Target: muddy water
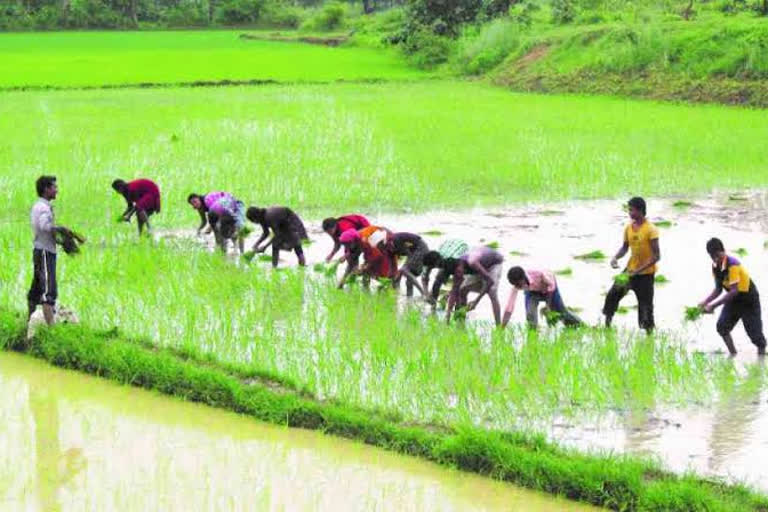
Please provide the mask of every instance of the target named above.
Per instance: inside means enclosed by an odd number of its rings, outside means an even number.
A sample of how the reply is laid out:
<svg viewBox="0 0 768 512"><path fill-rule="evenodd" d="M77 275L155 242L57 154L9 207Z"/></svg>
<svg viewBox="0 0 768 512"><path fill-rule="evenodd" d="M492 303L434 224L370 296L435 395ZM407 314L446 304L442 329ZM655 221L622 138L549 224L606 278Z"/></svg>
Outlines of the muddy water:
<svg viewBox="0 0 768 512"><path fill-rule="evenodd" d="M146 391L123 387L78 373L61 371L28 357L0 352L0 465L3 483L0 499L1 510L427 510L517 510L536 511L593 510L585 506L559 500L494 481L312 432L268 426L238 415L179 401Z"/></svg>
<svg viewBox="0 0 768 512"><path fill-rule="evenodd" d="M472 246L496 241L506 258L505 270L513 265L545 267L555 271L571 268L571 275L557 277L565 304L577 308L582 319L593 325L600 324L603 299L617 271L609 267L609 259L621 245L623 229L628 220L621 200L599 201L581 201L460 211L438 211L423 215L371 215L371 219L395 231L420 232L431 246L436 246L445 238L461 237ZM546 429L552 439L584 449L607 449L660 457L668 467L680 471L693 468L696 472L745 481L768 491L768 435L768 394L759 390L720 402L714 407L677 409L661 408L643 413L614 413L590 422L556 421ZM743 247L747 255L739 256L760 288L768 295L768 268L764 244L768 241L767 193L720 193L706 197L650 199L647 206L650 220L672 222L670 227L659 227L662 256L658 271L669 280L656 286L655 313L657 326L685 339L690 350L723 357L723 344L715 330L716 316L706 316L694 323L683 322L684 307L696 304L712 290L711 263L703 246L712 235L721 238L731 253ZM307 225L315 243L306 248L309 264L322 261L332 244L314 220ZM733 332L739 354L733 363L742 371L759 360L740 326ZM636 301L631 293L622 303L628 310L614 319L617 328L636 329ZM492 317L487 299L468 319L485 321ZM600 249L607 257L601 261L583 261L574 256ZM524 322L524 307L520 298L512 321ZM281 265L295 265L293 253L283 253ZM500 295L503 307L510 289L504 278ZM681 198L694 203L686 207L673 206Z"/></svg>

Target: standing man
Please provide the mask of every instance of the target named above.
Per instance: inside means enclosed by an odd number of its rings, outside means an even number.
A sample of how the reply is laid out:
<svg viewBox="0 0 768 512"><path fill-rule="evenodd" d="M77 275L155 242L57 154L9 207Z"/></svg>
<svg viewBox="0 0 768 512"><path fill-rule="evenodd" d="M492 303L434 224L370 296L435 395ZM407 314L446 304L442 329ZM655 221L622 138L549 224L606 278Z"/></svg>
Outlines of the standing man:
<svg viewBox="0 0 768 512"><path fill-rule="evenodd" d="M342 233L350 229L358 231L371 225L368 219L362 215L356 214L350 214L335 218L327 218L322 221L322 229L332 238L334 245L332 250L325 259L326 263L330 263L337 252L338 252L342 245L339 239Z"/></svg>
<svg viewBox="0 0 768 512"><path fill-rule="evenodd" d="M549 310L558 314L558 320L562 320L567 327L576 327L582 325L582 321L565 307L559 291L555 276L551 271L542 269L534 269L530 268L526 270L517 266L511 268L507 273L508 280L513 287L510 293L507 305L505 309L501 327L506 327L514 311L516 301L519 290L524 290L527 321L530 327L534 328L538 327L538 302L545 302Z"/></svg>
<svg viewBox="0 0 768 512"><path fill-rule="evenodd" d="M477 298L467 306L470 311L475 308L481 299L487 294L491 300L495 323L498 327L501 322L500 304L498 297L498 288L501 276L504 257L501 253L485 246L480 246L472 249L464 255L457 259L447 258L443 263L443 268L448 275L453 275L453 285L448 299L446 315L449 324L453 310L456 305L461 306L467 304L468 294L473 291L478 294Z"/></svg>
<svg viewBox="0 0 768 512"><path fill-rule="evenodd" d="M57 255L56 242L56 234L60 233L72 236L71 231L62 226L56 226L51 202L57 198L58 189L55 176L40 176L36 182L36 190L38 199L31 209L31 225L34 233L33 254L33 280L27 296L28 304L28 319L32 316L37 306L42 304L44 319L48 325L52 325L54 321L54 309L57 297L56 260Z"/></svg>
<svg viewBox="0 0 768 512"><path fill-rule="evenodd" d="M766 340L763 331L759 293L756 286L743 266L737 259L727 254L721 239L713 238L706 243L706 249L713 262L712 270L715 282L715 287L711 294L700 303L699 307L707 313L712 313L718 306L723 306L717 325L717 331L723 339L726 346L733 357L737 354L731 332L740 319L751 342L757 347L758 355L765 356ZM727 292L719 299L723 292Z"/></svg>
<svg viewBox="0 0 768 512"><path fill-rule="evenodd" d="M661 257L660 250L658 229L646 218L646 201L640 197L634 197L628 203L629 215L631 222L625 227L623 244L611 261L611 268L619 268L618 260L630 252L630 258L624 271L629 275L629 284L621 284L614 282L605 299L603 311L606 326L610 327L613 317L617 310L620 302L631 289L635 293L638 303L638 320L639 326L650 334L655 327L653 303L655 282L654 280L657 264Z"/></svg>
<svg viewBox="0 0 768 512"><path fill-rule="evenodd" d="M242 255L244 251L244 240L247 233L245 226L245 208L243 203L227 192L214 192L204 195L191 193L186 200L199 213L201 221L197 231L199 235L208 223L207 233L213 230L217 245L226 253L226 243L228 239L232 239Z"/></svg>
<svg viewBox="0 0 768 512"><path fill-rule="evenodd" d="M139 235L141 236L145 224L149 234L151 231L148 218L155 213L160 213L160 192L158 186L152 181L148 179L139 179L127 182L117 178L112 184L112 188L123 196L127 204L127 208L121 216L121 221L130 222L131 216L135 213L137 218Z"/></svg>
<svg viewBox="0 0 768 512"><path fill-rule="evenodd" d="M252 250L256 253L263 253L271 244L272 248L272 267L277 268L280 250L295 251L300 266L306 266L305 258L301 242L308 239L307 233L302 221L289 207L275 206L269 208L250 207L245 214L249 221L261 225L263 232L261 236L254 245ZM269 235L271 229L273 235L272 239L261 247L259 246Z"/></svg>

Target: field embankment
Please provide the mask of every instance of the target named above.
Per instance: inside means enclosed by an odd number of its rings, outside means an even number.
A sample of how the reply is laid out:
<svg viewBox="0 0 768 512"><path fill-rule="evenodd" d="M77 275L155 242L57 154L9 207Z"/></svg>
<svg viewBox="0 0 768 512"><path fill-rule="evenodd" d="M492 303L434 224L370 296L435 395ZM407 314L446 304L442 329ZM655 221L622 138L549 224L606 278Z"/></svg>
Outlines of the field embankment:
<svg viewBox="0 0 768 512"><path fill-rule="evenodd" d="M768 106L768 30L763 19L746 14L733 17L712 14L692 21L673 17L647 22L639 20L561 26L545 25L522 26L509 20L497 20L460 42L455 62L462 73L475 74L488 72L492 82L518 91L556 93L600 94L664 100L716 103L761 107Z"/></svg>
<svg viewBox="0 0 768 512"><path fill-rule="evenodd" d="M440 463L615 510L654 510L763 511L768 507L768 500L742 487L725 485L689 476L680 477L663 472L653 465L628 458L604 455L585 455L564 450L537 437L482 431L471 428L454 429L436 426L406 424L396 415L350 407L337 403L318 401L295 392L288 386L265 378L249 379L241 368L187 358L182 354L125 338L114 332L95 332L80 326L61 326L40 331L33 342L23 340L24 324L22 316L4 310L0 315L0 343L4 348L23 351L61 367L79 370L127 384L151 389L244 414L272 423L318 430Z"/></svg>

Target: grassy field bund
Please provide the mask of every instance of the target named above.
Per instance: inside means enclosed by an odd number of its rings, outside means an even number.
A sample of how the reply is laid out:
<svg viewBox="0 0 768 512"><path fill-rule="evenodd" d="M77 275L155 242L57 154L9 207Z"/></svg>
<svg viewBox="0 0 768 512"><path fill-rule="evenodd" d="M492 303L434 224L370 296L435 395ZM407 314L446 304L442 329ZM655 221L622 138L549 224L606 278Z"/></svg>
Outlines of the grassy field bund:
<svg viewBox="0 0 768 512"><path fill-rule="evenodd" d="M346 47L334 48L300 43L267 41L241 38L242 34L259 35L258 31L238 31L83 32L19 33L0 34L0 69L13 71L0 73L0 89L59 88L94 88L128 86L261 81L292 82L324 82L338 80L403 80L423 78L429 73L408 67L395 51L362 47Z"/></svg>
<svg viewBox="0 0 768 512"><path fill-rule="evenodd" d="M15 70L0 77L0 88L93 87L149 81L171 84L199 80L264 80L316 82L391 79L392 83L277 84L254 87L38 91L0 91L0 195L7 206L0 211L0 239L4 252L0 275L0 343L56 364L254 416L265 421L320 430L617 510L768 510L768 499L740 486L669 474L650 462L602 454L582 454L563 449L525 432L528 424L553 415L646 407L658 403L705 402L742 388L765 386L766 373L757 365L741 376L724 360L688 353L671 332L649 340L628 333L594 330L536 336L521 330L495 331L482 324L473 329L449 328L409 306L401 314L392 294L370 295L356 288L340 293L319 272L292 269L269 273L263 266L240 266L202 250L194 240L137 241L134 229L115 222L124 205L108 186L114 178L152 177L163 190L163 211L154 226L166 230L196 226L197 216L184 201L188 193L226 188L250 204L287 204L308 219L354 211L410 211L555 199L701 193L716 187L765 186L768 176L762 164L768 121L763 112L627 101L600 97L570 97L515 94L480 83L447 80L401 81L428 76L405 66L395 55L356 48L336 49L254 41L252 51L233 48L233 32L140 34L0 34L0 68ZM80 313L83 327L62 326L43 331L31 345L22 341L24 294L31 278L28 215L36 176L44 173L57 174L61 191L55 206L59 222L84 232L90 240L78 258L61 258L60 300ZM111 43L92 51L88 38ZM167 51L154 51L160 40L173 41ZM24 37L57 42L25 44Z"/></svg>

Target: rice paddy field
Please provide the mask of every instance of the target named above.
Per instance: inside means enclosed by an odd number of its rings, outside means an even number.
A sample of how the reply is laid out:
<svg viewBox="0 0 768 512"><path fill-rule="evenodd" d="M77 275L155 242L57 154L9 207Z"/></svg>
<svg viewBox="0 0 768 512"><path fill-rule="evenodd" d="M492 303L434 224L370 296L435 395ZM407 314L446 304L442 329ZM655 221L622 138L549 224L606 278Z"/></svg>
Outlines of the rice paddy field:
<svg viewBox="0 0 768 512"><path fill-rule="evenodd" d="M629 195L642 194L655 201L695 203L717 188L736 199L688 215L686 222L705 224L719 212L716 227L756 256L768 234L759 220L762 204L747 190L763 188L768 180L762 159L768 119L762 111L630 101L615 98L513 94L484 83L431 78L407 68L397 56L359 48L330 48L248 41L246 49L232 32L0 35L1 88L77 87L158 82L270 79L287 83L238 87L0 91L0 233L0 310L23 311L31 273L28 217L38 174L56 174L61 192L55 206L59 222L85 233L89 240L80 256L60 259L60 298L92 329L116 332L197 360L275 377L319 401L385 412L410 425L509 432L545 432L553 441L564 441L562 422L582 426L609 416L634 428L633 417L696 407L701 415L743 401L765 403L765 368L753 357L736 361L690 348L691 333L683 323L683 308L701 297L676 296L662 330L649 339L629 328L528 332L520 324L506 331L493 330L486 315L473 315L467 324L447 326L440 315L430 315L420 301L354 288L339 293L332 278L311 268L331 242L316 231L321 218L356 211L395 222L398 230L439 228L429 243L450 235L450 215L467 218L460 235L482 244L493 240L478 216L505 208L533 208L524 221L497 216L509 265L543 240L537 252L545 258L567 253L570 263L557 264L563 275L593 272L571 289L592 319L601 297L598 279L609 283L614 271L572 258L591 249L613 254L621 228L621 205ZM189 193L226 189L253 205L289 204L313 228L310 267L271 271L266 264L246 265L211 251L191 233L199 218L184 202ZM109 188L114 178L155 178L163 193L163 211L153 222L156 238L137 240L134 227L115 222L125 204ZM578 239L582 228L547 225L544 219L571 213L567 201L605 199L616 205L603 224L584 215L583 225L595 238ZM763 473L721 466L706 474L765 488ZM665 273L679 296L693 288L696 274ZM586 453L606 448L605 444L581 438L575 444ZM704 240L676 245L677 251L695 250L698 263ZM729 438L723 450L741 451L745 443ZM757 256L748 262L758 277L765 271ZM640 454L659 459L663 448ZM374 78L378 83L336 83ZM607 444L634 453L630 444ZM592 203L581 202L587 210L603 212ZM753 225L728 221L755 218ZM767 416L756 406L759 425Z"/></svg>

